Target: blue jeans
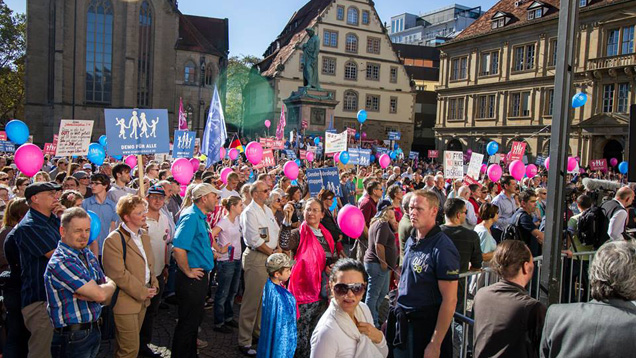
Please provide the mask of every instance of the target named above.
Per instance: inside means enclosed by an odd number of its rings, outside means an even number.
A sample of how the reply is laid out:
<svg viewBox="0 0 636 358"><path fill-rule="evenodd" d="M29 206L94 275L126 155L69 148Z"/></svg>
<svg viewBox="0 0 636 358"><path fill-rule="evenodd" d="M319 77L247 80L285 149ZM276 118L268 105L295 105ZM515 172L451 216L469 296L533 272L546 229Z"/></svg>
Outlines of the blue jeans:
<svg viewBox="0 0 636 358"><path fill-rule="evenodd" d="M365 262L364 265L369 277L368 280L368 288L365 302L369 308L372 314L375 326L379 328L381 324L378 321L378 311L383 299L389 293L390 274L390 270L383 271L379 263L369 262Z"/></svg>
<svg viewBox="0 0 636 358"><path fill-rule="evenodd" d="M218 284L214 300L214 323L217 327L233 319L234 315L233 309L234 299L238 291L241 273L241 260L236 260L232 261L217 261L217 278Z"/></svg>
<svg viewBox="0 0 636 358"><path fill-rule="evenodd" d="M53 358L93 358L97 356L100 346L101 338L101 334L98 328L94 328L90 329L62 333L54 332L54 333L51 345L51 354Z"/></svg>

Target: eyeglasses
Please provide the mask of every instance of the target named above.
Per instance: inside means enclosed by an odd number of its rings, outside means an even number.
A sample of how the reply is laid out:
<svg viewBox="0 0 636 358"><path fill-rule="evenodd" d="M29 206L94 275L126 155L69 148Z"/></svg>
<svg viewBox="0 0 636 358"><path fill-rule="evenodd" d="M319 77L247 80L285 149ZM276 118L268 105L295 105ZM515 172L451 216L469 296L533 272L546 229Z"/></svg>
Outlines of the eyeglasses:
<svg viewBox="0 0 636 358"><path fill-rule="evenodd" d="M355 295L360 295L363 293L366 288L366 284L362 283L357 283L349 284L339 283L334 286L334 293L340 296L344 296L345 295L350 291Z"/></svg>
<svg viewBox="0 0 636 358"><path fill-rule="evenodd" d="M91 182L91 185L104 185L100 182L94 181L95 182Z"/></svg>
<svg viewBox="0 0 636 358"><path fill-rule="evenodd" d="M3 178L1 179L0 180L0 181L4 181L3 182L10 180L7 178Z"/></svg>

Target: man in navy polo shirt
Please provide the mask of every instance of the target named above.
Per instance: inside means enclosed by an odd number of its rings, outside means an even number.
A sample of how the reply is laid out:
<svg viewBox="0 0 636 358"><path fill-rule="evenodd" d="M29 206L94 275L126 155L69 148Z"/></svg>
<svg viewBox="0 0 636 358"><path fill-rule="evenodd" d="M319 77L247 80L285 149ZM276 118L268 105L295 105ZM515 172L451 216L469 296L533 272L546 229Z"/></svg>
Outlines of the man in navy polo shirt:
<svg viewBox="0 0 636 358"><path fill-rule="evenodd" d="M407 240L397 300L399 310L406 314L408 321L398 327L404 338L399 346L394 346L394 356L398 358L425 357L452 357L452 342L449 327L456 307L459 269L460 265L459 253L451 240L435 223L439 208L439 199L435 193L426 191L414 191L409 206L409 214L412 225L417 232Z"/></svg>
<svg viewBox="0 0 636 358"><path fill-rule="evenodd" d="M8 236L7 241L16 240L20 256L22 288L21 287L22 312L26 328L30 331L31 335L28 342L29 350L28 357L46 358L51 356L50 346L53 335L53 329L47 311L47 297L44 282L44 274L49 260L57 246L60 239L59 227L60 221L57 215L62 213L64 208L59 202L61 191L61 186L53 182L38 182L28 186L25 191L25 197L30 208L23 219L12 231Z"/></svg>

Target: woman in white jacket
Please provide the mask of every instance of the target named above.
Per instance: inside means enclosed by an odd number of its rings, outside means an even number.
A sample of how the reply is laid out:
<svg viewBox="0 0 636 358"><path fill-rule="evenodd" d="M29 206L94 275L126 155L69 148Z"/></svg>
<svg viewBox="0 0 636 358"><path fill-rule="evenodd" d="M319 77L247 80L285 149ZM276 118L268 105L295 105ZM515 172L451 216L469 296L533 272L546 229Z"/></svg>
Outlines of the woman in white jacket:
<svg viewBox="0 0 636 358"><path fill-rule="evenodd" d="M374 327L372 315L367 305L361 302L367 283L367 274L362 263L352 259L341 259L332 268L329 285L333 296L329 307L319 321L311 337L311 358L386 358L388 354L388 347L383 333Z"/></svg>

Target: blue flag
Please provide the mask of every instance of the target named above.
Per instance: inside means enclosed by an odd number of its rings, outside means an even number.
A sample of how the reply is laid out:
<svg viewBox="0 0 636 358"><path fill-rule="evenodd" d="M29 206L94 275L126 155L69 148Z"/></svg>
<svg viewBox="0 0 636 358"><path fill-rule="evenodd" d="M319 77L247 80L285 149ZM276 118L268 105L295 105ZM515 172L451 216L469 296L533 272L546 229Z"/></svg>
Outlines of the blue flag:
<svg viewBox="0 0 636 358"><path fill-rule="evenodd" d="M217 87L215 86L213 96L209 111L205 129L203 135L201 146L201 152L207 156L207 160L206 167L207 167L221 160L219 151L227 139L227 134L223 111Z"/></svg>

